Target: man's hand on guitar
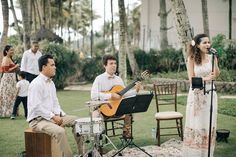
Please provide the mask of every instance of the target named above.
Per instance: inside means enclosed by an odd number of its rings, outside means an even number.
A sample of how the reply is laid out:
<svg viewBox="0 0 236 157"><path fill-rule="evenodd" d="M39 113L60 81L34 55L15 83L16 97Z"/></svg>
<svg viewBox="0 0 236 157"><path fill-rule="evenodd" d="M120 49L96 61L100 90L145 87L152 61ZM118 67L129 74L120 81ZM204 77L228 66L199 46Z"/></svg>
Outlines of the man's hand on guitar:
<svg viewBox="0 0 236 157"><path fill-rule="evenodd" d="M135 86L136 92L140 92L139 91L141 88L141 82L139 81L135 83L136 85Z"/></svg>
<svg viewBox="0 0 236 157"><path fill-rule="evenodd" d="M117 100L121 99L121 96L119 94L115 93L111 93L111 99L113 100Z"/></svg>

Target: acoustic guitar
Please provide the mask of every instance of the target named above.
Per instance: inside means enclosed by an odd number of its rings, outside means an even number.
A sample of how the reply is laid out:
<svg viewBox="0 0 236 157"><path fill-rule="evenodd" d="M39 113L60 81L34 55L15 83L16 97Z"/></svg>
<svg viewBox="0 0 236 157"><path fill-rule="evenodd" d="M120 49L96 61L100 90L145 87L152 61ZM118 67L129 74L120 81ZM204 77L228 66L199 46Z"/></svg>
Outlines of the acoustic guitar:
<svg viewBox="0 0 236 157"><path fill-rule="evenodd" d="M121 97L121 99L115 100L108 100L109 102L110 103L102 104L100 108L100 112L104 115L108 117L114 116L119 106L121 101L122 101L122 96L128 91L132 88L134 87L136 82L144 80L145 78L149 76L149 74L148 70L144 70L146 71L142 72L140 76L130 84L126 87L125 88L120 85L116 85L112 87L109 91L105 92L106 93L116 93L120 95Z"/></svg>

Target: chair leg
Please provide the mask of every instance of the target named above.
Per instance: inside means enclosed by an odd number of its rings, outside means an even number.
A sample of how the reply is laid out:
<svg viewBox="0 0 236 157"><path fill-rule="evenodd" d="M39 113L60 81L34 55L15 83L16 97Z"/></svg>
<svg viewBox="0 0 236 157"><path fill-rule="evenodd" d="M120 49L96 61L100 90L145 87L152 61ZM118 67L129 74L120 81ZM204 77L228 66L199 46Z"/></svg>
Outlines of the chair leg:
<svg viewBox="0 0 236 157"><path fill-rule="evenodd" d="M157 128L156 133L157 145L160 146L160 122L161 121L157 120Z"/></svg>
<svg viewBox="0 0 236 157"><path fill-rule="evenodd" d="M178 133L178 134L180 138L182 133L181 130L181 125L179 121L181 119L176 119L176 126Z"/></svg>
<svg viewBox="0 0 236 157"><path fill-rule="evenodd" d="M180 119L180 123L181 131L181 139L183 142L183 130L182 119Z"/></svg>
<svg viewBox="0 0 236 157"><path fill-rule="evenodd" d="M107 126L107 122L105 122L105 135L108 136ZM105 139L105 143L108 143L108 141L106 137Z"/></svg>
<svg viewBox="0 0 236 157"><path fill-rule="evenodd" d="M112 120L112 128L113 136L115 136L115 132L114 123Z"/></svg>

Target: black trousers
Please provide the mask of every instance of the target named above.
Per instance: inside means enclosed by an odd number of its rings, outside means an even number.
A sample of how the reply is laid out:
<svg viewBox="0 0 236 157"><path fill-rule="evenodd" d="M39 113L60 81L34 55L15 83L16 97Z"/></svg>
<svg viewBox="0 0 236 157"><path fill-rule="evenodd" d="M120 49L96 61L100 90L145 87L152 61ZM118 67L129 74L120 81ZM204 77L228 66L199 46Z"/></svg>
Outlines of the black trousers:
<svg viewBox="0 0 236 157"><path fill-rule="evenodd" d="M17 97L14 104L13 111L12 115L15 116L16 116L17 110L17 109L22 101L24 109L25 116L27 119L27 97L23 97L17 96Z"/></svg>
<svg viewBox="0 0 236 157"><path fill-rule="evenodd" d="M26 81L27 80L30 82L39 75L30 74L32 73L25 72L26 77Z"/></svg>

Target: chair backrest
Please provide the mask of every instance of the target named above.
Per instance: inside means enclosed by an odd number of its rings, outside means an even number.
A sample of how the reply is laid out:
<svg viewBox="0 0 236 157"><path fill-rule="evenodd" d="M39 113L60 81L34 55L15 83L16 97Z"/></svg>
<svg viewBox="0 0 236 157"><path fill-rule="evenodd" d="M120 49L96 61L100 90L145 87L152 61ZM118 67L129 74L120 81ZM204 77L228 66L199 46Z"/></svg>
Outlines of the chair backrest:
<svg viewBox="0 0 236 157"><path fill-rule="evenodd" d="M153 84L154 91L156 103L156 106L157 112L160 112L160 105L173 105L173 107L174 107L172 111L177 111L177 83L169 83L159 84L155 83L157 84Z"/></svg>

